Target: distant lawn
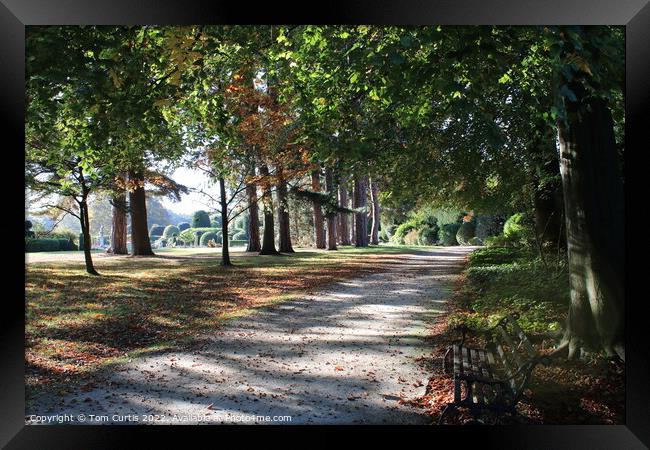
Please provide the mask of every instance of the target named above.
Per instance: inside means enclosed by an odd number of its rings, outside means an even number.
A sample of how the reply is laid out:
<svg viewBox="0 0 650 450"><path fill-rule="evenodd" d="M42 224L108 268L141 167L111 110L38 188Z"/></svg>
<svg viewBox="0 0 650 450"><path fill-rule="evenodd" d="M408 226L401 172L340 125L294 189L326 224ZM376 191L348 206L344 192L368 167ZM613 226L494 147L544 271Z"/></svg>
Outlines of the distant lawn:
<svg viewBox="0 0 650 450"><path fill-rule="evenodd" d="M61 260L28 263L26 267L26 340L27 386L31 395L35 395L37 388L53 387L79 380L101 368L135 356L161 350L179 348L219 326L226 320L252 313L257 308L299 296L310 290L335 281L387 269L400 262L400 255L422 251L425 247L381 246L365 248L343 247L334 252L303 250L291 255L265 256L236 252L231 256L236 267L226 268L219 266L221 248L170 248L156 250L156 257L114 256L98 253L94 259L100 278L84 273L83 255L61 256ZM56 256L81 252L49 252Z"/></svg>

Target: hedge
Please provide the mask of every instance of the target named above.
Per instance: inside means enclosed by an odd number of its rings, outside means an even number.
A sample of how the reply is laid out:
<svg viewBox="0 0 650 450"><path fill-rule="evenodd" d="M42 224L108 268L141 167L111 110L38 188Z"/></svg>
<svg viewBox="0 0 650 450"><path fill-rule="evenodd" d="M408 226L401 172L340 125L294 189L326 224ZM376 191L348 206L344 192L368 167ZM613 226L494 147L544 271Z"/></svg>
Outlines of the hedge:
<svg viewBox="0 0 650 450"><path fill-rule="evenodd" d="M57 251L61 250L61 243L59 239L26 239L25 244L25 252L46 252Z"/></svg>
<svg viewBox="0 0 650 450"><path fill-rule="evenodd" d="M245 246L248 244L248 240L230 240L229 242L230 246Z"/></svg>

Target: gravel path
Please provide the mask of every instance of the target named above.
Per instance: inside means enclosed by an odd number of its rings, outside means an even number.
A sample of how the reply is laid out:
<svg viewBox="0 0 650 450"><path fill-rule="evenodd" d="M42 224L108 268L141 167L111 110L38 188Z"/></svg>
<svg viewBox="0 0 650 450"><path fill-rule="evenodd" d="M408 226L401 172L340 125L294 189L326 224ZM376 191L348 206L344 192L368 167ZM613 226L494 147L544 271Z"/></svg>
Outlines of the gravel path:
<svg viewBox="0 0 650 450"><path fill-rule="evenodd" d="M28 408L27 420L31 414L51 416L65 414L70 416L53 420L78 423L82 413L87 424L110 423L175 423L406 424L425 424L431 421L419 411L398 401L423 396L428 377L427 369L417 360L429 352L424 339L427 321L441 310L442 305L449 297L454 278L462 268L465 256L474 248L458 247L423 251L413 255L402 255L394 270L334 284L317 293L261 310L253 315L232 322L217 331L202 348L186 353L167 353L136 359L118 368L103 385L86 392L79 390L62 398L43 397ZM292 416L281 420L273 416Z"/></svg>

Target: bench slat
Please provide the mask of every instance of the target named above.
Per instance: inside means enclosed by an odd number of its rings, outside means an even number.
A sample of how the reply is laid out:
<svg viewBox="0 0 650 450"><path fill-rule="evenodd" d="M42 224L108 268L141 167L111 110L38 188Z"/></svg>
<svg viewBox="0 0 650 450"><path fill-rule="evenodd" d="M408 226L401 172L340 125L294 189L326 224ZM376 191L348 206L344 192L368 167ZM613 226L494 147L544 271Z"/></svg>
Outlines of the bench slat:
<svg viewBox="0 0 650 450"><path fill-rule="evenodd" d="M471 363L469 357L469 353L468 348L463 346L462 349L462 356L461 360L462 366L462 370L464 374L473 375L471 367ZM466 381L466 389L467 387L466 399L471 399L473 395L472 383Z"/></svg>
<svg viewBox="0 0 650 450"><path fill-rule="evenodd" d="M537 354L534 349L528 338L518 324L514 319L510 319L509 321L513 327L513 329L518 336L520 340L528 354L531 359L537 356Z"/></svg>
<svg viewBox="0 0 650 450"><path fill-rule="evenodd" d="M470 354L472 363L472 367L474 371L477 375L485 378L489 378L489 376L484 369L481 364L481 360L479 354L482 351L478 349L471 349ZM474 402L479 404L479 397L483 397L480 399L484 403L488 403L489 385L485 383L476 383L476 386L474 394Z"/></svg>
<svg viewBox="0 0 650 450"><path fill-rule="evenodd" d="M461 373L460 351L460 345L456 343L453 347L454 369L454 374ZM461 401L460 381L456 380L454 382L454 401L457 403Z"/></svg>
<svg viewBox="0 0 650 450"><path fill-rule="evenodd" d="M515 372L511 366L511 364L504 349L502 345L498 344L497 346L497 350L505 370L507 376L509 380L509 383L514 393L516 389L516 382L513 377L513 375Z"/></svg>
<svg viewBox="0 0 650 450"><path fill-rule="evenodd" d="M493 359L492 353L487 350L480 350L479 354L483 370L483 371L487 378L496 379L492 370L490 361L488 360ZM491 388L493 392L495 398L499 398L502 394L500 385L492 385ZM485 402L488 403L488 401Z"/></svg>
<svg viewBox="0 0 650 450"><path fill-rule="evenodd" d="M503 339L510 349L510 352L516 363L517 367L521 367L523 364L523 362L512 339L508 333L503 327L499 327L499 330Z"/></svg>

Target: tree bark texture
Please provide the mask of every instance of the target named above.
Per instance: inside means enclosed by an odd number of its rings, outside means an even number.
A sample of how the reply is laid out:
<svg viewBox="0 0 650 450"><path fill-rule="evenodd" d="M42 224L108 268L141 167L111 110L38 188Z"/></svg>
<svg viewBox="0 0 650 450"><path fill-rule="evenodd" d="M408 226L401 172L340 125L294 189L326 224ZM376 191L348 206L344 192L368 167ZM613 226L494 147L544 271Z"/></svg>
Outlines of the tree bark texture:
<svg viewBox="0 0 650 450"><path fill-rule="evenodd" d="M342 212L338 214L339 228L339 239L341 245L351 245L349 219L348 214ZM347 186L347 178L341 176L338 189L339 201L339 205L346 208L349 207L348 191Z"/></svg>
<svg viewBox="0 0 650 450"><path fill-rule="evenodd" d="M368 247L368 217L367 212L355 212L355 247ZM353 208L365 208L367 205L367 185L365 177L356 176L354 182L354 187Z"/></svg>
<svg viewBox="0 0 650 450"><path fill-rule="evenodd" d="M265 178L263 181L263 193L264 197L262 202L264 218L264 226L262 244L261 255L277 255L278 252L275 246L275 239L273 205L272 195L270 181L268 180L269 174L268 166L265 163L260 166L260 175Z"/></svg>
<svg viewBox="0 0 650 450"><path fill-rule="evenodd" d="M313 200L313 212L314 232L315 244L316 248L322 249L326 248L326 243L324 227L324 222L321 204L318 200ZM311 172L311 186L313 191L317 192L321 191L320 175L319 170L316 170Z"/></svg>
<svg viewBox="0 0 650 450"><path fill-rule="evenodd" d="M337 215L335 212L331 212L331 213L327 215L327 246L328 250L337 250ZM326 168L325 173L326 189L330 195L336 197L337 191L334 181L333 173L331 168Z"/></svg>
<svg viewBox="0 0 650 450"><path fill-rule="evenodd" d="M623 185L615 143L611 113L603 100L591 99L586 108L575 102L567 102L567 123L558 123L560 145L561 173L563 186L571 294L571 300L565 339L569 349L569 357L575 357L579 349L596 350L603 349L610 355L617 354L623 361L625 356L624 337L624 206ZM580 86L569 86L583 99L587 95L580 95Z"/></svg>
<svg viewBox="0 0 650 450"><path fill-rule="evenodd" d="M379 190L375 179L371 179L370 182L371 190L370 188L372 205L371 214L371 227L370 244L375 245L379 245L379 241L378 234L379 236L380 216L380 208L378 198Z"/></svg>
<svg viewBox="0 0 650 450"><path fill-rule="evenodd" d="M142 171L129 171L129 180L133 182L134 187L129 193L129 199L131 224L132 255L154 255L150 242L147 224L146 197L144 186L144 179Z"/></svg>

